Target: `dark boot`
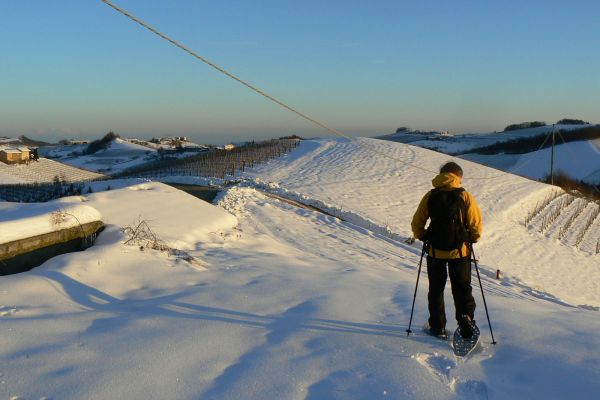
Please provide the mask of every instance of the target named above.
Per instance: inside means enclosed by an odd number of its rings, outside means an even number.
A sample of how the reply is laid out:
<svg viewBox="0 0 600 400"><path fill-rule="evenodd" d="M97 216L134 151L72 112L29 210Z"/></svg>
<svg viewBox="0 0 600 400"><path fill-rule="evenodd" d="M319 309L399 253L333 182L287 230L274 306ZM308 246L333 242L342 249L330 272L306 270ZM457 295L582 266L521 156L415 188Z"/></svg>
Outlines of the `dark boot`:
<svg viewBox="0 0 600 400"><path fill-rule="evenodd" d="M458 321L459 330L462 337L465 338L470 338L473 334L473 329L474 321L467 315L461 315Z"/></svg>
<svg viewBox="0 0 600 400"><path fill-rule="evenodd" d="M446 330L443 328L440 329L430 328L430 334L439 338L443 340L447 340L448 338L448 336Z"/></svg>

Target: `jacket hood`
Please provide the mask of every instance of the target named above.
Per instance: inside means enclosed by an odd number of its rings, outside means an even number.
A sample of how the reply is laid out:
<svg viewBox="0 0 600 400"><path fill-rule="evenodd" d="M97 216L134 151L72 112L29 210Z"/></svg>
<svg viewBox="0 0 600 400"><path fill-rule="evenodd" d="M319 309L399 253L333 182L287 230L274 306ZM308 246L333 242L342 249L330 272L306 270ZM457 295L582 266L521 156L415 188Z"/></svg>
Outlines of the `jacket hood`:
<svg viewBox="0 0 600 400"><path fill-rule="evenodd" d="M455 174L449 173L441 173L435 177L432 181L432 183L435 188L445 188L452 189L461 187L461 178Z"/></svg>

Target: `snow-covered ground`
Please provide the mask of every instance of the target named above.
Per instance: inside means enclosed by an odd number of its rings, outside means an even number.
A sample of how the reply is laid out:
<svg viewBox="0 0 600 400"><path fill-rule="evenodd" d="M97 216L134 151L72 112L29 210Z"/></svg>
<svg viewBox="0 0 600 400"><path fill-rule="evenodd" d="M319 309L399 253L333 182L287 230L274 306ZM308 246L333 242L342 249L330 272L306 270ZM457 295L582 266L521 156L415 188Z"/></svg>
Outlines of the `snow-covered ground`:
<svg viewBox="0 0 600 400"><path fill-rule="evenodd" d="M83 154L89 144L59 145L49 146L40 148L40 154L46 157L54 158L60 161L73 166L99 172L103 172L113 174L159 159L158 150L161 148L171 150L176 149L173 146L164 144L157 144L146 141L144 145L120 138L116 138L108 144L107 148L89 155ZM168 154L169 157L182 158L197 155L199 151L204 151L209 150L205 147L192 142L184 141L182 151Z"/></svg>
<svg viewBox="0 0 600 400"><path fill-rule="evenodd" d="M561 171L571 177L595 184L600 183L600 151L594 141L580 141L557 145L554 149L554 173ZM473 161L534 179L542 179L550 175L551 149L548 148L520 155L516 154L502 154L492 155L468 154L460 157Z"/></svg>
<svg viewBox="0 0 600 400"><path fill-rule="evenodd" d="M148 147L126 141L118 138L110 142L107 148L90 155L82 155L83 151L87 148L87 144L81 145L60 145L49 147L40 148L40 154L47 157L56 158L63 162L76 167L83 168L94 171L115 173L129 168L149 162L157 157L157 151Z"/></svg>
<svg viewBox="0 0 600 400"><path fill-rule="evenodd" d="M459 133L451 135L425 135L414 133L409 133L403 132L390 134L378 137L381 139L405 143L446 153L455 154L459 152L465 152L473 149L491 145L496 143L548 134L553 129L564 131L570 131L579 129L593 125L566 125L558 124L553 126L549 125L531 128L520 129L509 131L477 133Z"/></svg>
<svg viewBox="0 0 600 400"><path fill-rule="evenodd" d="M449 136L427 136L411 133L401 133L382 136L381 139L395 141L434 150L448 154L456 154L461 153L500 142L536 136L551 133L552 126L538 127L505 132L460 134ZM598 140L564 143L557 137L557 144L555 148L555 171L559 170L571 177L592 184L600 183L600 153ZM472 161L533 179L541 179L550 174L550 158L551 148L523 154L495 154L491 155L471 153L461 155L460 158ZM569 132L589 125L555 125L556 130L564 131L564 137L568 137Z"/></svg>
<svg viewBox="0 0 600 400"><path fill-rule="evenodd" d="M406 334L420 253L419 243L408 245L401 240L410 235L410 220L420 198L430 187L435 170L450 157L409 145L368 139L305 141L293 152L255 169L248 177L253 180L224 192L215 207L161 183L146 183L58 201L63 206L82 203L99 211L107 227L94 246L83 252L61 255L28 272L0 278L0 317L2 330L0 352L0 397L71 399L141 398L148 399L457 399L540 399L593 398L600 389L599 337L600 275L598 256L560 243L524 226L523 219L554 188L459 159L465 171L464 187L476 196L484 216L484 235L476 249L497 345L492 345L478 286L474 286L478 308L475 315L483 334L481 348L467 359L455 359L449 345L418 331L427 318L425 273L420 281L414 320L415 335L407 339ZM125 244L120 228L146 218L160 238L200 260L202 267L166 254ZM352 222L300 208L263 194L265 190L314 204ZM449 329L455 328L449 287L446 294ZM10 203L0 203L5 213L10 216ZM501 280L494 279L496 270L501 269Z"/></svg>
<svg viewBox="0 0 600 400"><path fill-rule="evenodd" d="M102 178L104 175L68 165L53 160L41 158L36 161L32 161L27 164L16 164L8 165L0 162L0 184L18 184L45 183L51 183L57 177L67 182L76 182L87 181Z"/></svg>
<svg viewBox="0 0 600 400"><path fill-rule="evenodd" d="M431 180L441 164L454 158L409 145L401 145L367 139L303 142L299 151L258 169L255 175L264 181L275 182L287 191L316 199L332 208L355 213L375 226L388 227L402 238L411 236L410 221L418 203L426 191L431 188ZM464 187L472 193L481 205L484 222L484 236L478 246L481 259L494 259L493 265L502 272L512 275L541 291L550 293L570 303L600 305L600 270L597 266L598 257L563 246L524 227L524 218L553 187L492 169L465 160L453 159L461 164L465 172ZM552 273L557 260L569 260L570 266L559 274ZM581 276L595 277L587 281L585 289L580 286Z"/></svg>

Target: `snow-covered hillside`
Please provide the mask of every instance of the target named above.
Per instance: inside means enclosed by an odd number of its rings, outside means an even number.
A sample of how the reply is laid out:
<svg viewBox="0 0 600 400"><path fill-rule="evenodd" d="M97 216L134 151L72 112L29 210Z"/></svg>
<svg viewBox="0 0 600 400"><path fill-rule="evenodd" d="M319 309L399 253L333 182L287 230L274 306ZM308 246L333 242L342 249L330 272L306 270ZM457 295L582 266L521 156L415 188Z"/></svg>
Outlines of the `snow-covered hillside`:
<svg viewBox="0 0 600 400"><path fill-rule="evenodd" d="M84 154L89 144L57 145L40 148L40 154L80 168L84 168L94 171L115 174L134 167L160 159L159 150L168 151L168 157L182 158L191 156L208 150L208 148L189 141L180 141L181 151L176 151L175 145L166 143L158 144L135 139L128 139L116 138L109 142L106 148L89 155Z"/></svg>
<svg viewBox="0 0 600 400"><path fill-rule="evenodd" d="M303 142L302 147L306 153L301 156L301 150L264 167L259 167L256 176L263 180L275 182L287 190L320 200L331 208L355 212L376 226L387 227L402 237L411 237L410 222L419 200L431 187L431 180L441 164L454 158L418 147L368 139L357 139L352 141ZM538 291L548 293L572 304L584 304L600 306L600 270L597 266L598 257L555 242L524 227L525 216L554 188L464 160L453 159L461 164L465 172L463 186L472 193L480 204L484 220L484 235L477 247L482 261L495 260L488 264L491 270L497 270L535 287ZM560 274L554 273L556 260L569 260L569 268L562 269ZM594 277L582 284L581 276Z"/></svg>
<svg viewBox="0 0 600 400"><path fill-rule="evenodd" d="M104 175L75 167L52 160L43 158L36 161L32 161L27 164L18 164L8 165L0 162L0 184L18 184L45 183L51 183L57 177L66 182L77 182L94 180L104 177Z"/></svg>
<svg viewBox="0 0 600 400"><path fill-rule="evenodd" d="M425 271L419 285L414 321L415 335L407 338L406 334L420 253L418 242L410 246L401 240L410 235L410 220L419 200L430 187L434 172L449 157L415 146L369 139L303 141L298 149L249 173L250 182L226 190L215 207L170 187L153 182L59 201L65 204L84 203L100 211L108 227L95 246L80 253L62 255L29 272L0 278L0 318L3 331L0 352L0 397L80 399L132 398L211 399L532 399L592 398L600 389L599 339L600 335L598 256L555 241L523 225L527 213L555 189L460 159L465 173L464 187L476 196L484 216L484 236L476 248L497 345L492 345L478 285L474 287L478 308L475 315L482 332L482 347L467 359L455 359L449 345L418 331L427 318ZM127 245L120 228L140 218L147 219L157 234L200 261L202 267L160 252ZM318 205L354 223L273 199L264 190ZM445 293L449 330L455 327L450 289ZM10 217L10 204L0 202L0 208ZM501 280L494 279L497 268L501 270Z"/></svg>
<svg viewBox="0 0 600 400"><path fill-rule="evenodd" d="M571 177L593 184L600 184L600 151L595 141L580 141L557 145L554 150L554 169L555 173L560 171ZM460 157L473 161L534 179L543 179L550 175L551 148L544 149L524 154L502 154L494 155L468 154Z"/></svg>
<svg viewBox="0 0 600 400"><path fill-rule="evenodd" d="M120 138L117 138L110 142L107 148L90 155L81 155L88 145L60 145L51 147L41 148L40 154L48 157L55 158L65 163L78 167L100 172L106 172L115 173L150 161L156 158L156 149L152 149L141 145L129 142Z"/></svg>
<svg viewBox="0 0 600 400"><path fill-rule="evenodd" d="M438 151L445 153L454 154L461 152L466 152L473 149L491 145L500 142L533 137L550 133L554 128L558 131L572 131L593 125L566 125L558 124L553 126L549 125L537 127L498 132L472 133L466 133L450 135L424 135L412 132L402 132L385 135L378 137L380 139L404 143L409 143L413 145Z"/></svg>
<svg viewBox="0 0 600 400"><path fill-rule="evenodd" d="M379 137L381 139L410 144L448 154L464 154L459 157L512 173L534 179L543 179L550 174L550 157L551 149L549 148L522 154L488 154L466 153L472 150L483 147L512 140L528 138L550 133L554 126L538 127L505 132L461 134L446 136L436 135L425 136L413 133L400 133L387 135ZM598 140L562 143L563 137L568 138L569 131L573 131L590 125L557 125L553 128L566 133L557 136L555 150L555 172L560 170L570 177L592 184L600 184L600 153Z"/></svg>

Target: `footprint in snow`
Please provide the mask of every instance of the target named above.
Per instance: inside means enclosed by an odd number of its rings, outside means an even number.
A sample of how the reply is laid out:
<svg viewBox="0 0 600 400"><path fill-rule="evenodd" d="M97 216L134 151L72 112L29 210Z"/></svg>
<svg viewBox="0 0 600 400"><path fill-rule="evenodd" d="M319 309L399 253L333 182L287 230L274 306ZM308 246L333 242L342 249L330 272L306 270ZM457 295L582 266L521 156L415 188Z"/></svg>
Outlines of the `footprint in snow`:
<svg viewBox="0 0 600 400"><path fill-rule="evenodd" d="M484 382L473 380L464 380L460 378L451 377L452 370L457 366L457 362L443 355L436 353L433 354L419 353L412 357L427 369L427 370L441 382L445 384L462 399L477 400L484 400L488 399L488 391L487 386Z"/></svg>
<svg viewBox="0 0 600 400"><path fill-rule="evenodd" d="M457 365L455 361L437 353L431 354L419 353L412 357L426 368L430 373L443 383L450 385L452 381L450 377L451 370Z"/></svg>
<svg viewBox="0 0 600 400"><path fill-rule="evenodd" d="M464 381L460 379L453 379L450 384L450 388L462 399L471 400L488 400L488 391L487 386L484 382L472 380L468 380Z"/></svg>

